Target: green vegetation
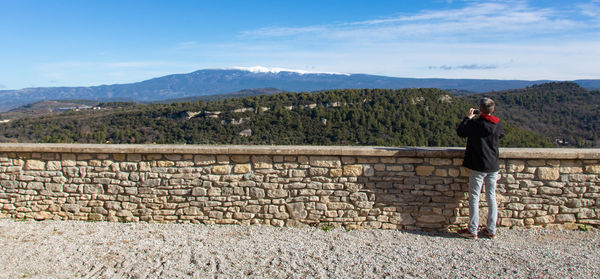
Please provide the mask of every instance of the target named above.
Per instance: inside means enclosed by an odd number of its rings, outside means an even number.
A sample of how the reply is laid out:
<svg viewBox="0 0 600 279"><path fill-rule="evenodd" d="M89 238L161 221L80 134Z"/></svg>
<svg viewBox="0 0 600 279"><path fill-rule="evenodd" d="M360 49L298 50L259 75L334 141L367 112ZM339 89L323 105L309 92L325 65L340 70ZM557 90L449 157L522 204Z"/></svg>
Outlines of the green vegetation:
<svg viewBox="0 0 600 279"><path fill-rule="evenodd" d="M469 107L473 106L471 100L466 101L436 89L407 89L397 90L375 89L326 90L318 93L286 93L226 99L216 101L163 104L107 103L101 104L102 110L70 111L56 115L21 119L0 125L0 141L32 142L93 143L147 143L168 144L175 143L198 144L270 144L293 145L369 145L392 146L465 146L465 141L456 135L455 128ZM547 138L517 126L511 120L503 122L508 134L501 142L502 146L527 147L547 147L552 145ZM239 135L244 130L251 130L251 134Z"/></svg>
<svg viewBox="0 0 600 279"><path fill-rule="evenodd" d="M331 224L326 224L322 226L321 225L321 230L325 232L327 232L333 230L335 227Z"/></svg>
<svg viewBox="0 0 600 279"><path fill-rule="evenodd" d="M557 82L531 86L523 89L465 96L466 101L476 104L478 99L484 96L489 96L496 101L498 109L497 114L500 118L513 123L517 123L522 128L544 135L551 141L560 146L589 147L600 147L600 90L589 91L572 82Z"/></svg>

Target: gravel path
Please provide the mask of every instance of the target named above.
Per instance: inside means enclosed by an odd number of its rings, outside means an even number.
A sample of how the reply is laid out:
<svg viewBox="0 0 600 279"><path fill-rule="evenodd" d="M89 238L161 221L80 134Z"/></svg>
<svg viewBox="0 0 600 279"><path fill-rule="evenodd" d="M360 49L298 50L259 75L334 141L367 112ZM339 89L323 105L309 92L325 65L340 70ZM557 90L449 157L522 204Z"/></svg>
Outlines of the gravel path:
<svg viewBox="0 0 600 279"><path fill-rule="evenodd" d="M315 277L319 278L444 277L571 277L600 278L600 231L570 231L527 229L500 229L498 239L467 240L448 234L379 230L367 230L347 231L339 229L328 231L315 228L300 229L253 226L127 223L60 221L18 221L0 218L0 278L208 278L272 277L283 278L298 278Z"/></svg>

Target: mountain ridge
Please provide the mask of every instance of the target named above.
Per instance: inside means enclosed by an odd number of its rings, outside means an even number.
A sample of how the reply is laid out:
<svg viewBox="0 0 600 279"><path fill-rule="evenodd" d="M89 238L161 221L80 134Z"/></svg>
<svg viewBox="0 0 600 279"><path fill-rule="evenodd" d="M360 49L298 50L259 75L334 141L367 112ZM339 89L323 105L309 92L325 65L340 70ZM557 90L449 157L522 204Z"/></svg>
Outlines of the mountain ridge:
<svg viewBox="0 0 600 279"><path fill-rule="evenodd" d="M239 69L206 69L182 74L173 74L132 83L93 86L87 87L42 87L0 91L0 96L4 101L0 106L0 113L15 107L42 100L81 99L108 101L116 99L128 99L136 101L147 102L207 95L223 94L253 88L277 88L283 91L301 92L306 91L317 91L335 89L366 88L385 88L390 89L413 88L435 88L471 91L477 93L520 88L551 81L545 80L534 81L518 80L467 79L419 78L405 78L363 74L321 73L301 73L285 71L273 72L264 72ZM581 80L588 88L600 88L600 80Z"/></svg>

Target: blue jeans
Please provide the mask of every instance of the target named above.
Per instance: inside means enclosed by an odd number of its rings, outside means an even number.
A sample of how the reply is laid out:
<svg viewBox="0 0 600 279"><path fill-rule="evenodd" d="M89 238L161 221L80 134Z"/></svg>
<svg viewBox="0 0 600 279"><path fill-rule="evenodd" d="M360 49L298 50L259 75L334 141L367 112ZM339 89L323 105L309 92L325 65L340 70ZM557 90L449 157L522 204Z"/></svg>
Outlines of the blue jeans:
<svg viewBox="0 0 600 279"><path fill-rule="evenodd" d="M479 203L483 182L485 181L486 190L485 191L488 208L487 231L491 234L496 234L497 211L496 192L496 184L498 176L498 171L494 172L482 172L470 170L469 189L469 208L470 216L468 228L469 232L473 234L478 234L479 218Z"/></svg>

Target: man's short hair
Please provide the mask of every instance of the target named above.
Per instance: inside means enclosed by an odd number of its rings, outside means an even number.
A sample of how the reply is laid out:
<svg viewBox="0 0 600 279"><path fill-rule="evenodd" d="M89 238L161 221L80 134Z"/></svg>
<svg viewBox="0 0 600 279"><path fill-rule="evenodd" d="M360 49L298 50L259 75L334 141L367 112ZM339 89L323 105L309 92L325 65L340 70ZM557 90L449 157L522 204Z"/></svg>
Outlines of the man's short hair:
<svg viewBox="0 0 600 279"><path fill-rule="evenodd" d="M485 97L481 99L479 104L479 108L481 111L481 113L488 114L492 113L494 110L495 106L495 102L490 98Z"/></svg>

